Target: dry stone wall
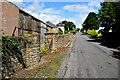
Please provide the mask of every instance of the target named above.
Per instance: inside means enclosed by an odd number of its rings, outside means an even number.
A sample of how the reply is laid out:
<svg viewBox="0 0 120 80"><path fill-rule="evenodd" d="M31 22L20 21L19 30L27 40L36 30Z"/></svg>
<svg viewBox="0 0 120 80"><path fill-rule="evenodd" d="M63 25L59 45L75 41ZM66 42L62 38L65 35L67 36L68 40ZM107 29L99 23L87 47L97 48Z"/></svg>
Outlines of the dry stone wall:
<svg viewBox="0 0 120 80"><path fill-rule="evenodd" d="M26 34L25 37L28 41L29 39L31 43L29 45L28 43L25 50L26 54L25 52L26 59L25 57L26 65L28 67L39 62L40 60L40 33L39 35L37 34L32 35L34 34Z"/></svg>
<svg viewBox="0 0 120 80"><path fill-rule="evenodd" d="M57 35L53 35L47 34L45 37L45 47L50 50L54 51L61 47L66 47L66 45L67 45L70 40L71 42L72 37L73 39L73 34L71 33L67 33L69 34Z"/></svg>
<svg viewBox="0 0 120 80"><path fill-rule="evenodd" d="M3 77L8 76L17 71L21 70L22 68L29 67L39 62L40 60L40 34L38 33L34 34L25 34L22 40L21 40L19 39L15 41L19 41L18 42L21 47L21 51L20 52L16 49L18 48L14 49L10 47L12 50L12 52L9 48L9 47L3 52L2 59L2 69L3 67L2 71L2 75ZM23 41L24 38L25 41Z"/></svg>

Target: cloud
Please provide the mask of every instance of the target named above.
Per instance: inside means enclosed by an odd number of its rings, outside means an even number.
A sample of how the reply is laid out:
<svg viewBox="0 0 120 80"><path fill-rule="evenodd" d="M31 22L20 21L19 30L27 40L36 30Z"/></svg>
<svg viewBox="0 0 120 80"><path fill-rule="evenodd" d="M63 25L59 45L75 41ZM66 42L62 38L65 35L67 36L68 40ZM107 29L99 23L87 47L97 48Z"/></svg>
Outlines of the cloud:
<svg viewBox="0 0 120 80"><path fill-rule="evenodd" d="M61 12L61 10L55 10L52 8L46 8L48 9L44 9L40 12L42 13L53 14L60 14Z"/></svg>
<svg viewBox="0 0 120 80"><path fill-rule="evenodd" d="M95 9L92 7L87 6L83 4L84 5L78 4L75 4L71 5L67 5L62 8L71 12L81 13L82 12L94 12L98 10L96 9Z"/></svg>
<svg viewBox="0 0 120 80"><path fill-rule="evenodd" d="M87 17L90 11L91 12L97 12L99 7L100 7L100 2L97 2L93 1L95 2L90 2L86 4L78 4L66 5L63 7L61 7L65 10L70 11L68 12L73 12L77 15L76 16L72 18L75 22L76 26L80 28L82 27L82 23L84 22Z"/></svg>
<svg viewBox="0 0 120 80"><path fill-rule="evenodd" d="M31 12L39 13L43 8L44 7L45 7L44 3L39 4L38 2L33 2L33 3L28 5L25 7L23 8L26 9L28 11L33 11Z"/></svg>
<svg viewBox="0 0 120 80"><path fill-rule="evenodd" d="M51 21L52 23L56 24L62 21L62 20L66 20L66 19L60 16L47 14L41 13L42 14L37 13L24 9L24 11L25 11L38 19L39 19L45 22L47 21Z"/></svg>
<svg viewBox="0 0 120 80"><path fill-rule="evenodd" d="M60 14L61 12L61 10L56 10L52 8L45 8L45 7L44 3L41 3L41 4L37 2L33 2L33 3L24 8L25 9L28 11L31 11L36 13L40 13L45 14L43 13L48 14Z"/></svg>
<svg viewBox="0 0 120 80"><path fill-rule="evenodd" d="M24 7L25 5L24 3L23 5L23 0L6 0L12 2L13 3L19 7Z"/></svg>
<svg viewBox="0 0 120 80"><path fill-rule="evenodd" d="M23 2L23 0L8 0L6 1L15 2Z"/></svg>
<svg viewBox="0 0 120 80"><path fill-rule="evenodd" d="M89 2L88 6L91 6L100 7L100 2L94 1L90 1L92 2Z"/></svg>
<svg viewBox="0 0 120 80"><path fill-rule="evenodd" d="M85 22L83 21L87 18L88 14L80 14L79 13L78 18L81 19L81 22Z"/></svg>

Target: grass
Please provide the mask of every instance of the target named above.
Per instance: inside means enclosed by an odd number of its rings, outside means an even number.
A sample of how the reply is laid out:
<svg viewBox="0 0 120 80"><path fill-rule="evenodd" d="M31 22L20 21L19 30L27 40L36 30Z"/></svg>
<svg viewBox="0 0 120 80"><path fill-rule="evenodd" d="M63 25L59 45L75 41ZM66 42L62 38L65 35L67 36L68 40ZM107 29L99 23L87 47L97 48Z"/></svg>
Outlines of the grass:
<svg viewBox="0 0 120 80"><path fill-rule="evenodd" d="M45 49L45 45L41 45L40 47L40 51L41 57L47 54L49 52Z"/></svg>
<svg viewBox="0 0 120 80"><path fill-rule="evenodd" d="M50 55L45 58L50 60L50 62L49 62L42 67L37 69L33 72L31 73L33 74L25 77L31 77L31 75L34 79L36 75L36 77L45 78L55 78L57 76L59 65L60 67L61 61L63 57L66 53L65 51L63 54L62 54L58 52L53 52L55 53L48 54Z"/></svg>

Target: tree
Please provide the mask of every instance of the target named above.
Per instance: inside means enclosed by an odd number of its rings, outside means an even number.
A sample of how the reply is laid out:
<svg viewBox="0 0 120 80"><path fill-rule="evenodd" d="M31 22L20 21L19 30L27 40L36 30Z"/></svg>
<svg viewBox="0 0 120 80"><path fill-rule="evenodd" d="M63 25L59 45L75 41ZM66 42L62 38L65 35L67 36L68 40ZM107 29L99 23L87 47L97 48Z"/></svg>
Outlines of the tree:
<svg viewBox="0 0 120 80"><path fill-rule="evenodd" d="M66 31L71 30L72 30L76 29L76 25L72 22L68 21L62 21L62 24L66 25L64 26L65 30L68 30Z"/></svg>
<svg viewBox="0 0 120 80"><path fill-rule="evenodd" d="M97 14L93 12L90 12L85 20L82 25L83 25L83 27L87 32L88 29L93 30L91 29L97 30L99 28L99 24L98 21L99 23L98 19Z"/></svg>
<svg viewBox="0 0 120 80"><path fill-rule="evenodd" d="M79 32L80 30L80 28L77 28L76 31Z"/></svg>
<svg viewBox="0 0 120 80"><path fill-rule="evenodd" d="M80 31L82 33L84 33L84 29L82 27Z"/></svg>
<svg viewBox="0 0 120 80"><path fill-rule="evenodd" d="M64 27L67 32L69 27L69 26L67 21L62 21L62 24L64 24Z"/></svg>
<svg viewBox="0 0 120 80"><path fill-rule="evenodd" d="M113 32L119 32L120 30L120 26L119 28L120 22L119 24L120 20L120 15L119 17L120 11L120 2L104 2L99 5L101 5L101 9L99 9L99 14L98 15L101 26L105 27L103 31L106 32L108 32L111 28Z"/></svg>

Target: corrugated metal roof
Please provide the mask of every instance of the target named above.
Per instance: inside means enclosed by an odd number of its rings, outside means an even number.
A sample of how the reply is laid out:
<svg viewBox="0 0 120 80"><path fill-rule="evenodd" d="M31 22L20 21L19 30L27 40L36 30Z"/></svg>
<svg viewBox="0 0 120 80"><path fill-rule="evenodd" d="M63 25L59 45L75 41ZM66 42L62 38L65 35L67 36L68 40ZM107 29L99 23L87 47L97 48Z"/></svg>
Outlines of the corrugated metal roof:
<svg viewBox="0 0 120 80"><path fill-rule="evenodd" d="M54 28L58 28L58 27L49 21L45 22L51 27Z"/></svg>

